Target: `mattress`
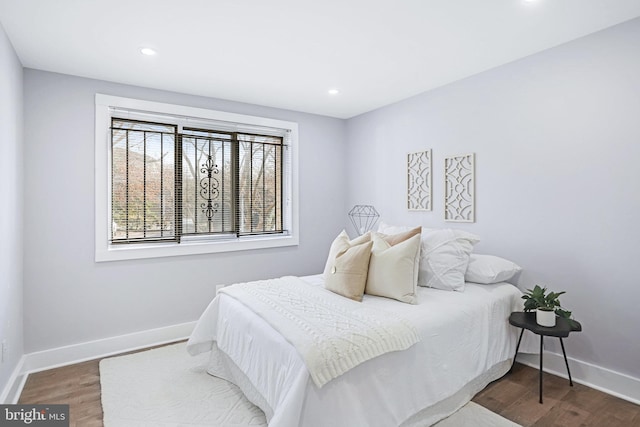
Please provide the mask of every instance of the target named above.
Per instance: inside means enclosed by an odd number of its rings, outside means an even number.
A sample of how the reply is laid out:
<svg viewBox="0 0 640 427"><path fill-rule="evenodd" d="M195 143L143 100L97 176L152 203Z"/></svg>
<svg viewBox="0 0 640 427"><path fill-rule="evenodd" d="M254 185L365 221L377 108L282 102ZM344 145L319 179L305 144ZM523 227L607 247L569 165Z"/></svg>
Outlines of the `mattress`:
<svg viewBox="0 0 640 427"><path fill-rule="evenodd" d="M422 340L407 350L388 353L363 363L318 389L311 379L304 363L291 344L260 317L231 297L221 294L214 299L199 320L187 346L191 354L211 351L209 373L237 384L249 399L264 411L271 427L371 426L430 425L454 412L489 383L507 373L515 350L518 330L508 324L509 313L522 309L521 293L515 286L505 283L486 285L467 283L464 293L425 288L418 288L418 304L412 305L381 297L365 295L363 304L401 315L416 328ZM322 275L302 277L311 286L322 286Z"/></svg>

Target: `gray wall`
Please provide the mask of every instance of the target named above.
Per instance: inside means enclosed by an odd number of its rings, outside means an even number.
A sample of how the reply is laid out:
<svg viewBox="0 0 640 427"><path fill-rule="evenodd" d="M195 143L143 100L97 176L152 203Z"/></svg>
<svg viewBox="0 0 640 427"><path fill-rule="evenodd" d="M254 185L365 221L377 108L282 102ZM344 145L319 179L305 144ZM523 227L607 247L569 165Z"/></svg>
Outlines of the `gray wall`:
<svg viewBox="0 0 640 427"><path fill-rule="evenodd" d="M22 67L1 25L0 28L0 237L0 342L6 340L8 347L5 362L0 364L0 394L4 389L23 352L23 287L22 264L23 254L22 237L22 175L23 153L22 141L23 121L23 72Z"/></svg>
<svg viewBox="0 0 640 427"><path fill-rule="evenodd" d="M25 218L24 245L25 353L196 320L215 294L215 285L291 274L300 275L321 272L335 230L342 226L345 210L344 121L320 116L141 88L27 69L25 73ZM94 263L94 96L95 92L299 122L300 245L296 247L228 253L103 263Z"/></svg>
<svg viewBox="0 0 640 427"><path fill-rule="evenodd" d="M331 239L347 223L345 213L355 203L373 203L388 222L465 228L483 237L476 251L504 256L521 264L525 270L518 280L523 288L539 282L568 293L561 300L583 324L584 332L570 336L566 349L572 357L639 378L638 367L640 311L635 308L640 292L633 270L640 231L634 219L640 208L639 178L640 130L640 20L636 20L346 121L281 110L103 82L33 70L24 71L24 158L21 152L21 68L2 33L0 42L1 162L1 197L10 202L2 205L2 242L0 304L0 332L12 341L11 361L0 368L0 386L21 353L21 206L22 178L19 170L24 161L24 353L195 320L213 296L216 284L293 274L308 274L321 271ZM300 246L291 248L96 264L93 260L94 198L94 96L95 92L298 121L300 128ZM443 222L442 162L445 155L476 152L477 216L475 224L455 224ZM405 211L406 153L428 148L434 149L434 211L428 214Z"/></svg>
<svg viewBox="0 0 640 427"><path fill-rule="evenodd" d="M569 356L640 379L640 342L638 338L640 289L636 275L640 227L637 221L640 204L640 18L587 37L351 119L347 124L349 203L373 203L387 222L463 228L482 236L475 251L505 256L525 268L518 285L525 288L534 283L546 284L554 290L567 290L561 300L583 324L584 331L567 339ZM474 225L443 222L443 156L476 152L477 217ZM434 211L425 213L406 211L406 154L430 148L434 151Z"/></svg>

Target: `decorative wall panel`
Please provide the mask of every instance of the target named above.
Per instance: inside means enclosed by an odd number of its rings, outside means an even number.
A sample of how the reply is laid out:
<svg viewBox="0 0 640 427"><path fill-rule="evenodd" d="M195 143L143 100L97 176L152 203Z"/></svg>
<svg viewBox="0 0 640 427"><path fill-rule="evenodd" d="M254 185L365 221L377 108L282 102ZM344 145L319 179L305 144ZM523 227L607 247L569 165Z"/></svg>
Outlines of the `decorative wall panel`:
<svg viewBox="0 0 640 427"><path fill-rule="evenodd" d="M407 206L409 210L417 210L432 211L432 159L431 150L407 154L407 176L408 180L407 191Z"/></svg>
<svg viewBox="0 0 640 427"><path fill-rule="evenodd" d="M467 154L449 157L445 157L445 169L444 173L445 181L445 220L455 222L475 222L475 153Z"/></svg>

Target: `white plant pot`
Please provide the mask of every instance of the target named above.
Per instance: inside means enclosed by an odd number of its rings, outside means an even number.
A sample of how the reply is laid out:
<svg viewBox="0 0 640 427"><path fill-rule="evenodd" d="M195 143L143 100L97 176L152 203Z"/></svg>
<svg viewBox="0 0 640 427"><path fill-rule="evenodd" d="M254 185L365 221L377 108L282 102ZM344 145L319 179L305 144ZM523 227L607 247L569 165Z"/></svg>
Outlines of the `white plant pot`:
<svg viewBox="0 0 640 427"><path fill-rule="evenodd" d="M536 322L541 326L550 327L554 327L556 324L556 316L553 310L550 311L546 310L536 309Z"/></svg>

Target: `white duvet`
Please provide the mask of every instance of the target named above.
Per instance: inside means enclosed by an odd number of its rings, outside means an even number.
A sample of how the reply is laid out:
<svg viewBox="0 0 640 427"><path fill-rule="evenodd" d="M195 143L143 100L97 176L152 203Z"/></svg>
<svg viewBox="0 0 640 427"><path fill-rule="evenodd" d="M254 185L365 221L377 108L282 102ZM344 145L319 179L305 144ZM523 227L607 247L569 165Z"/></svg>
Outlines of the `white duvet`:
<svg viewBox="0 0 640 427"><path fill-rule="evenodd" d="M338 297L332 292L318 286L310 286L299 277L287 276L280 278L236 284L222 289L220 293L231 296L260 316L292 345L304 361L311 377L319 388L328 382L364 362L391 351L400 351L408 348L418 342L419 338L414 328L401 317L392 312L386 312L346 298Z"/></svg>
<svg viewBox="0 0 640 427"><path fill-rule="evenodd" d="M236 383L253 403L263 409L271 427L379 426L384 427L404 425L428 425L454 412L489 382L506 373L515 349L518 330L508 324L509 313L522 309L521 292L511 284L479 285L468 283L464 292L455 292L426 288L418 288L418 305L411 305L380 297L366 295L362 304L396 313L409 321L419 333L421 341L407 350L388 353L365 362L319 388L311 380L305 364L292 345L262 319L235 299L223 294L217 296L202 315L186 347L192 355L211 350L210 373ZM321 275L302 278L313 286L322 286Z"/></svg>

